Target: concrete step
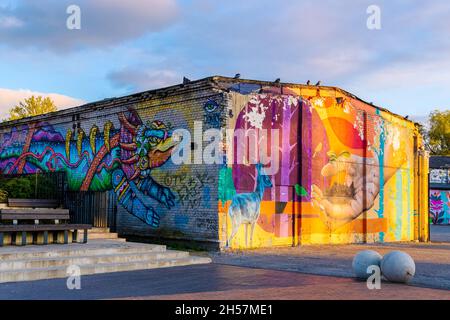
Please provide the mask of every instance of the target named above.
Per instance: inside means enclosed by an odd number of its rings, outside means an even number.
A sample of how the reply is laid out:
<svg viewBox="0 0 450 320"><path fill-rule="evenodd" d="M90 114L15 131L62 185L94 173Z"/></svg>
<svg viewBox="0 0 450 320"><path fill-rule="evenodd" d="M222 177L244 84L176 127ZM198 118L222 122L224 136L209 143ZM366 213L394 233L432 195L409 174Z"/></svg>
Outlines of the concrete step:
<svg viewBox="0 0 450 320"><path fill-rule="evenodd" d="M170 250L169 251L159 252L142 252L114 254L91 255L85 256L54 257L13 260L0 261L0 272L11 270L19 271L21 269L49 268L58 266L83 265L105 264L122 263L134 263L148 261L146 262L162 259L177 259L189 257L189 252Z"/></svg>
<svg viewBox="0 0 450 320"><path fill-rule="evenodd" d="M104 228L94 227L87 232L89 233L108 233L110 232L110 228Z"/></svg>
<svg viewBox="0 0 450 320"><path fill-rule="evenodd" d="M124 243L120 241L106 240L95 240L87 244L77 244L61 245L55 244L44 246L35 246L15 247L15 246L0 248L0 261L19 260L28 259L65 257L88 256L118 254L127 254L157 252L166 252L166 246L162 245L144 244L129 242Z"/></svg>
<svg viewBox="0 0 450 320"><path fill-rule="evenodd" d="M80 266L81 276L85 275L103 273L126 271L150 269L168 267L209 263L212 261L208 258L189 256L182 258L166 258L162 259L138 261L134 262L116 263L89 264ZM0 283L9 282L37 280L55 278L63 278L68 277L67 270L67 266L53 266L55 267L41 268L36 268L20 270L10 270L0 272Z"/></svg>
<svg viewBox="0 0 450 320"><path fill-rule="evenodd" d="M124 239L119 238L117 233L112 233L109 228L100 228L96 227L89 230L88 231L88 240L101 239L116 239L120 241L127 241ZM83 231L79 230L78 233L78 239L82 239L83 235Z"/></svg>
<svg viewBox="0 0 450 320"><path fill-rule="evenodd" d="M118 234L116 233L108 233L88 232L88 240L91 239L118 239ZM79 232L79 236L82 236L82 232Z"/></svg>
<svg viewBox="0 0 450 320"><path fill-rule="evenodd" d="M166 267L205 263L211 263L210 258L195 257L186 252L166 249L166 246L140 243L127 242L111 239L109 240L93 240L85 244L54 245L38 246L33 245L21 247L12 246L0 248L0 283L6 282L25 281L68 277L67 268L72 265L80 266L81 275L123 271L139 270Z"/></svg>
<svg viewBox="0 0 450 320"><path fill-rule="evenodd" d="M105 239L100 238L99 240L111 241L126 242L127 242L126 238L103 238Z"/></svg>

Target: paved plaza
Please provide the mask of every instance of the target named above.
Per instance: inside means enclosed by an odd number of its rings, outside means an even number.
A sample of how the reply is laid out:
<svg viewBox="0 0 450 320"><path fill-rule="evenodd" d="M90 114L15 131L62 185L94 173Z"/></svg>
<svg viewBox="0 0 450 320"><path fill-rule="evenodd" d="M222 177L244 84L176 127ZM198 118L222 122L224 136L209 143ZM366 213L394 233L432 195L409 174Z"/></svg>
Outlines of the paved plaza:
<svg viewBox="0 0 450 320"><path fill-rule="evenodd" d="M210 256L214 263L147 270L120 272L81 276L81 290L67 290L66 278L0 284L0 299L175 299L190 300L213 299L287 299L291 300L316 299L441 299L450 300L450 236L449 227L432 226L432 237L449 242L417 243L401 243L377 245L366 245L304 246L293 248L259 249L242 252L237 251L224 253L194 253L197 255ZM410 285L396 284L382 281L381 290L368 290L366 283L354 280L351 268L351 262L355 253L364 249L375 249L383 255L392 250L402 250L408 253L414 258L416 265L416 274ZM2 248L11 252L14 248ZM32 251L37 249L30 247L26 249ZM73 247L79 249L79 244Z"/></svg>

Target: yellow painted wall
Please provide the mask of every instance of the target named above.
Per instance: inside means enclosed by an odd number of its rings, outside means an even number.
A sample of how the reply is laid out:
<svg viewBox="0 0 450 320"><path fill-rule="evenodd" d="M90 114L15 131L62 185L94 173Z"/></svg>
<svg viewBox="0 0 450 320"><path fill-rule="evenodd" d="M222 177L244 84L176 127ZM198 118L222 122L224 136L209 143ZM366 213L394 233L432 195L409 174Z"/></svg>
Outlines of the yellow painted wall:
<svg viewBox="0 0 450 320"><path fill-rule="evenodd" d="M328 244L405 241L414 240L417 233L424 239L424 219L414 219L419 215L423 217L425 201L418 201L419 195L425 186L423 176L415 177L415 137L419 135L414 124L333 89L315 89L285 88L282 95L275 92L245 95L235 92L231 94L231 108L236 117L228 122L228 129L267 129L293 127L293 121L302 121L301 132L291 132L291 136L298 137L298 153L302 155L302 166L309 168L299 176L290 175L288 184L279 174L271 176L273 187L265 189L263 198L260 202L260 214L255 224L253 240L250 244L251 224L242 223L236 235L230 240L234 216L228 209L233 202L240 216L239 197L253 192L250 182L244 191L242 181L254 164L246 164L250 169L228 162L228 178L219 179L220 190L233 190L234 196L222 197L219 202L219 237L223 247L240 248L279 246L287 246L295 244ZM251 122L252 118L258 115L264 119L262 123ZM302 117L291 119L286 118L295 112L301 113ZM296 185L305 191L306 195L296 195ZM283 192L293 194L287 202ZM286 137L284 131L280 139L281 145ZM285 108L291 108L292 112L286 115ZM283 156L283 150L289 150L281 147L280 160ZM416 147L420 147L421 141L419 137ZM253 184L258 182L253 173ZM293 102L293 98L299 101L298 105ZM418 230L420 221L423 229ZM271 116L271 122L266 121Z"/></svg>

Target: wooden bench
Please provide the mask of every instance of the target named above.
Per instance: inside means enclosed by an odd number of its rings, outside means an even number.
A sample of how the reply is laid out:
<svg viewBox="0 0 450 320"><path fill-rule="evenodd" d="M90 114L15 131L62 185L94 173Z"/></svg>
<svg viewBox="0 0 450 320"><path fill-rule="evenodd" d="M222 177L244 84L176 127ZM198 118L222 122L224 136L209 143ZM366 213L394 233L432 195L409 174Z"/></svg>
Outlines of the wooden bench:
<svg viewBox="0 0 450 320"><path fill-rule="evenodd" d="M11 207L32 208L56 208L60 206L60 202L59 200L51 199L23 199L9 198L8 201L8 206Z"/></svg>
<svg viewBox="0 0 450 320"><path fill-rule="evenodd" d="M86 243L88 239L88 230L92 228L92 226L87 224L69 224L68 222L70 218L69 210L65 209L39 208L22 208L18 209L14 208L2 208L0 214L0 246L4 246L4 233L12 233L12 238L15 240L17 233L21 233L22 240L21 244L26 246L27 238L27 232L33 232L33 243L36 243L36 238L35 236L37 232L44 232L43 244L48 244L48 232L55 231L64 231L64 243L67 244L69 231L73 231L72 236L72 242L77 242L78 230L83 230L84 232L83 243ZM23 222L32 221L32 224ZM55 239L56 233L53 234L53 239Z"/></svg>

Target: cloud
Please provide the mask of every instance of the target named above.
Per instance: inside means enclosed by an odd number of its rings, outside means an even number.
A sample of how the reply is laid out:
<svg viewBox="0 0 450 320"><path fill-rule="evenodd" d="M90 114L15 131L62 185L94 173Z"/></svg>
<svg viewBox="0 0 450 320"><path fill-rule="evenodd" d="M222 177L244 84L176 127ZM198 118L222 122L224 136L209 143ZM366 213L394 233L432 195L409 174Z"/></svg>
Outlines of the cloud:
<svg viewBox="0 0 450 320"><path fill-rule="evenodd" d="M447 57L450 56L450 49L428 53L424 53L421 57L412 56L406 57L401 61L379 65L375 68L365 67L366 72L357 74L346 81L347 89L352 91L360 96L365 96L375 103L398 113L414 115L419 119L423 115L432 110L448 110L450 107L450 95L448 89L450 86L450 62Z"/></svg>
<svg viewBox="0 0 450 320"><path fill-rule="evenodd" d="M83 100L59 94L55 93L45 93L33 91L26 89L22 89L14 90L10 89L0 88L0 118L3 119L7 117L10 109L16 105L21 101L32 96L32 95L39 96L50 97L54 102L58 109L59 110L77 106L81 105L85 103Z"/></svg>
<svg viewBox="0 0 450 320"><path fill-rule="evenodd" d="M347 45L346 47L339 50L325 53L316 57L312 57L306 61L306 63L310 69L318 71L320 73L326 74L327 77L331 78L335 78L355 72L359 71L364 66L373 61L375 55L371 51L355 45Z"/></svg>
<svg viewBox="0 0 450 320"><path fill-rule="evenodd" d="M374 4L372 0L321 0L284 0L282 4L272 0L230 0L226 3L210 0L133 0L129 1L109 0L18 0L18 6L0 6L3 24L0 28L0 49L5 44L16 47L0 51L0 59L7 70L0 77L3 86L35 87L36 78L48 84L61 83L57 90L72 91L77 95L94 99L118 95L124 92L145 90L179 83L184 74L193 79L217 74L230 75L241 73L243 78L270 80L280 77L285 82L321 81L326 85L336 85L368 100L397 112L423 115L430 108L450 101L449 85L450 81L450 38L447 34L450 26L450 2L437 0L425 2L421 0L399 1L379 0L375 3L381 7L381 30L367 30L367 6ZM66 29L66 6L73 3L78 4L82 11L82 31L70 31ZM59 55L57 60L52 52L41 52L45 50L67 52L79 48L88 49L69 55Z"/></svg>
<svg viewBox="0 0 450 320"><path fill-rule="evenodd" d="M238 71L245 77L268 79L279 77L286 81L305 81L309 79L321 79L328 83L336 79L350 76L378 58L378 52L372 50L372 39L368 37L366 25L366 5L347 1L336 1L324 0L320 2L285 0L281 6L278 2L263 0L231 1L225 8L220 2L207 2L203 0L193 1L192 7L184 8L183 20L177 25L177 42L171 42L170 50L166 50L168 59L177 60L181 54L188 58L184 70L178 72L189 74L195 73L201 76L220 73L231 76Z"/></svg>
<svg viewBox="0 0 450 320"><path fill-rule="evenodd" d="M388 87L405 88L413 86L419 87L430 86L437 86L450 87L450 72L440 72L443 70L450 70L450 62L448 59L449 53L436 55L433 59L420 59L407 61L385 66L373 72L366 75L366 84L379 88Z"/></svg>
<svg viewBox="0 0 450 320"><path fill-rule="evenodd" d="M113 72L108 75L108 78L115 87L119 88L123 88L129 91L143 91L160 88L181 83L181 78L176 72L169 70L149 70L133 68L126 68L122 70Z"/></svg>
<svg viewBox="0 0 450 320"><path fill-rule="evenodd" d="M219 2L203 0L194 0L182 6L183 15L172 31L154 35L149 39L151 50L164 58L156 62L146 58L131 60L124 66L116 67L116 71L109 74L108 80L118 87L136 87L143 89L169 84L175 75L187 74L194 79L216 74L231 75L241 73L243 78L250 78L270 80L278 77L287 82L301 82L322 80L324 85L336 85L368 100L400 113L413 112L420 114L439 100L448 101L445 87L450 79L450 64L447 57L450 53L450 40L443 25L447 23L450 5L439 1L424 2L415 0L408 2L396 2L381 0L377 2L381 9L382 30L369 30L366 23L368 16L366 9L374 1L364 0L357 2L348 0L336 1L331 0L313 1L285 0L282 5L271 0L230 0L229 5L224 6ZM420 87L424 97L413 97L408 91ZM173 70L167 75L158 79L158 70Z"/></svg>
<svg viewBox="0 0 450 320"><path fill-rule="evenodd" d="M0 42L17 47L35 47L60 52L65 52L79 48L100 47L113 45L142 36L148 33L160 31L174 23L179 14L179 9L175 0L129 0L125 1L119 0L80 0L74 1L81 9L81 30L69 30L66 26L66 22L69 16L66 12L68 6L73 4L74 0L19 0L18 6L0 7Z"/></svg>
<svg viewBox="0 0 450 320"><path fill-rule="evenodd" d="M23 26L24 24L23 22L15 17L11 16L0 16L0 29L18 28Z"/></svg>
<svg viewBox="0 0 450 320"><path fill-rule="evenodd" d="M325 0L321 1L311 1L285 0L281 6L278 2L263 0L231 1L225 9L218 1L213 4L204 0L198 0L193 2L196 9L208 5L208 14L201 10L186 9L183 25L178 28L178 42L169 50L176 53L180 52L191 58L190 65L197 66L199 70L231 70L226 73L240 72L244 76L269 78L278 77L291 81L305 80L309 78L320 79L329 84L338 83L342 84L347 80L386 66L404 62L450 45L446 29L441 27L448 19L450 4L442 1L401 1L397 2L382 0L376 2L381 8L382 30L369 30L366 24L368 15L365 9L374 2L369 0L355 1L346 0L338 1ZM427 18L420 17L424 11Z"/></svg>

